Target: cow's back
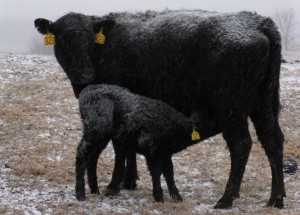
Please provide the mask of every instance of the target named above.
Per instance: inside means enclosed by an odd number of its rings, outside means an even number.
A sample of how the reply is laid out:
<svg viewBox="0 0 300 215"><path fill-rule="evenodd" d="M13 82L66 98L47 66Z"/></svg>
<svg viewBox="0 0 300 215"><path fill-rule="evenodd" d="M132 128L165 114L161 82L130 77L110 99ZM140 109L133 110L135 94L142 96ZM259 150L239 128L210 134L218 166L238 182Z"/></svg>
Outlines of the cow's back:
<svg viewBox="0 0 300 215"><path fill-rule="evenodd" d="M265 18L249 12L226 14L198 10L194 11L185 10L181 11L171 11L167 10L163 12L150 12L133 14L127 13L113 14L107 15L117 22L110 35L111 43L104 55L111 59L105 67L107 72L101 70L101 78L106 82L110 83L110 79L114 79L115 83L124 86L137 93L162 100L189 115L193 110L217 108L226 96L227 101L234 100L239 104L245 104L245 108L250 107L247 103L249 97L255 97L256 85L260 84L260 77L267 72L267 63L265 59L269 54L269 44L268 39L260 29ZM242 90L246 90L252 89L246 97L241 95ZM232 92L238 90L238 95ZM236 97L231 99L232 95Z"/></svg>

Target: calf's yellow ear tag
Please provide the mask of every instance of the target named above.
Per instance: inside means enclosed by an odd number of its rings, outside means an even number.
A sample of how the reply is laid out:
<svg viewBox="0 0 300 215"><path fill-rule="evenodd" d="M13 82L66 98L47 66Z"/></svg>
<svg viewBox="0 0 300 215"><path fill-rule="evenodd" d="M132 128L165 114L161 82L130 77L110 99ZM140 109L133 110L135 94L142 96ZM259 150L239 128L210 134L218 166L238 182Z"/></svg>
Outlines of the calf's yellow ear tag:
<svg viewBox="0 0 300 215"><path fill-rule="evenodd" d="M48 31L44 39L44 44L47 45L55 45L55 36Z"/></svg>
<svg viewBox="0 0 300 215"><path fill-rule="evenodd" d="M194 128L193 131L191 135L192 140L195 141L200 140L200 135Z"/></svg>
<svg viewBox="0 0 300 215"><path fill-rule="evenodd" d="M96 35L95 43L102 44L102 46L105 42L105 35L103 33L103 26L98 33Z"/></svg>

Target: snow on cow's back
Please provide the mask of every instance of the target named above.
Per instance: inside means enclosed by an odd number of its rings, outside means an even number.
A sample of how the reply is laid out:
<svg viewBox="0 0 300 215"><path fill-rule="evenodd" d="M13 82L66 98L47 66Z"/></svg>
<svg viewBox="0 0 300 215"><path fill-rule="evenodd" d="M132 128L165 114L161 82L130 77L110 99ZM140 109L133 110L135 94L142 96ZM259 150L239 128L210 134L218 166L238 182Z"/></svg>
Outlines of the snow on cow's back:
<svg viewBox="0 0 300 215"><path fill-rule="evenodd" d="M246 46L253 43L255 41L266 39L259 29L265 18L255 13L246 11L234 13L226 13L212 12L201 10L167 10L160 12L147 10L146 12L132 13L128 12L116 13L111 13L106 16L108 18L115 19L117 31L119 34L119 28L128 35L127 39L135 43L137 39L148 40L152 37L156 39L161 38L162 34L165 38L177 40L179 43L186 40L186 38L193 38L193 34L199 37L212 38L207 42L218 41L228 46L239 43Z"/></svg>
<svg viewBox="0 0 300 215"><path fill-rule="evenodd" d="M174 27L179 31L180 29L189 30L190 31L195 30L200 20L195 19L200 19L202 20L208 17L214 16L218 14L221 15L220 13L214 12L210 12L202 10L165 10L161 12L147 10L146 12L132 13L128 12L116 13L110 13L107 17L115 20L119 24L123 26L125 25L127 29L131 31L131 33L146 33L150 34L159 29L167 27L172 31Z"/></svg>

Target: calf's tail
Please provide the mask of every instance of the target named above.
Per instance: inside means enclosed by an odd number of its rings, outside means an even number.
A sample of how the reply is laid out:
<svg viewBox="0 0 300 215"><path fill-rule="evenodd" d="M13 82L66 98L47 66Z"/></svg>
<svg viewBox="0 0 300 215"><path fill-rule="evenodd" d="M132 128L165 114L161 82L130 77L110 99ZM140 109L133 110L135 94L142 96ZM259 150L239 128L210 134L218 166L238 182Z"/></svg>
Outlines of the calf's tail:
<svg viewBox="0 0 300 215"><path fill-rule="evenodd" d="M90 96L86 96L82 99L80 95L79 104L80 102L80 111L84 129L84 138L88 141L99 141L109 139L111 139L113 131L113 126L114 102L107 98L96 97Z"/></svg>

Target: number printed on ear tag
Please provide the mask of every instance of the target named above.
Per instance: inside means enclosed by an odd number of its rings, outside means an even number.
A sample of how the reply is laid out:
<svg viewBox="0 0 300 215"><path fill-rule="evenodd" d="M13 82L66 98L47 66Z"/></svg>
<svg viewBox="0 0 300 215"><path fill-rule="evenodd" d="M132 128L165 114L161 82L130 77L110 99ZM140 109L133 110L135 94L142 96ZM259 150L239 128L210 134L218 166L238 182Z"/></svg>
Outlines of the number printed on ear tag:
<svg viewBox="0 0 300 215"><path fill-rule="evenodd" d="M45 37L44 40L44 44L47 45L55 45L55 36L49 32L48 32Z"/></svg>

